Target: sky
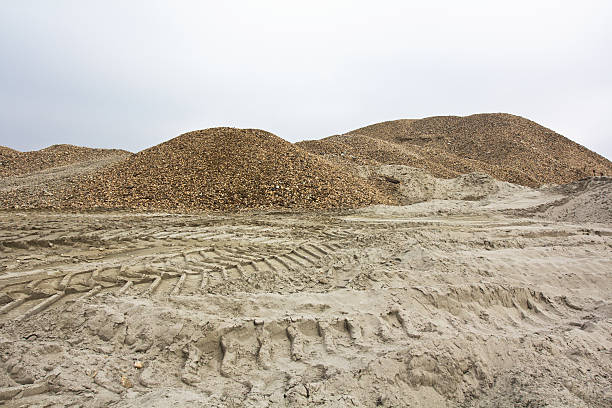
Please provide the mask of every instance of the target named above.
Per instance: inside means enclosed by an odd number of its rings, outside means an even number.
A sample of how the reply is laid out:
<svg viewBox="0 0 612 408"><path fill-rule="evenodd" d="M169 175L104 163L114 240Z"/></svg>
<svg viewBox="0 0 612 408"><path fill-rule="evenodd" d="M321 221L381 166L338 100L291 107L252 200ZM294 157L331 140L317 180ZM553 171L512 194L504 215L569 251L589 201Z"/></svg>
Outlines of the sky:
<svg viewBox="0 0 612 408"><path fill-rule="evenodd" d="M612 155L612 1L515 0L511 1L358 1L329 0L291 1L167 1L3 0L0 4L0 144L24 151L61 143L139 151L188 131L218 126L265 129L289 141L320 138L387 120L504 111L531 119L611 159Z"/></svg>

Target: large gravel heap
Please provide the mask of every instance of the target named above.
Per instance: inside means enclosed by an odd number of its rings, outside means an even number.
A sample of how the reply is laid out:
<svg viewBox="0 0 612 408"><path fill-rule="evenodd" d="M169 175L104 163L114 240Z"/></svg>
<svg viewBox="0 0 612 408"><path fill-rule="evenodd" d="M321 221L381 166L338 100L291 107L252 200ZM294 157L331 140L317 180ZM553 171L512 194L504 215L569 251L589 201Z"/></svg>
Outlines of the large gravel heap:
<svg viewBox="0 0 612 408"><path fill-rule="evenodd" d="M141 152L128 159L84 179L64 201L63 206L77 208L127 208L131 209L184 211L195 210L226 210L270 208L344 208L361 206L373 203L388 203L389 199L357 176L270 133L254 129L215 128L187 133Z"/></svg>
<svg viewBox="0 0 612 408"><path fill-rule="evenodd" d="M300 142L299 146L311 152L339 162L361 165L378 165L383 164L404 165L424 169L437 177L449 178L471 172L483 172L501 180L533 187L548 183L563 184L593 175L593 170L598 174L612 174L612 163L603 157L552 131L524 118L507 114L479 114L466 117L447 116L412 120L408 119L385 122L361 128L343 135L333 136L320 140Z"/></svg>
<svg viewBox="0 0 612 408"><path fill-rule="evenodd" d="M132 154L123 150L111 149L99 149L75 146L64 144L58 144L36 151L20 152L0 145L0 176L11 176L27 174L43 170L91 160L95 160L113 156L127 156Z"/></svg>
<svg viewBox="0 0 612 408"><path fill-rule="evenodd" d="M469 159L481 166L478 170L485 172L498 179L532 187L547 183L563 184L593 175L593 169L598 174L612 175L612 163L603 157L568 139L534 122L518 116L507 114L478 114L465 117L449 116L432 117L418 120L402 120L379 123L350 132L349 135L361 135L383 140L403 146L411 151L420 152L414 146L441 151L454 157Z"/></svg>
<svg viewBox="0 0 612 408"><path fill-rule="evenodd" d="M394 165L403 165L423 169L435 177L444 178L453 178L463 174L475 172L484 172L488 174L500 174L503 170L496 165L457 156L442 149L427 146L407 145L360 134L334 135L324 139L299 142L298 146L312 153L320 155L336 163L361 166ZM514 178L525 176L512 168L505 171Z"/></svg>

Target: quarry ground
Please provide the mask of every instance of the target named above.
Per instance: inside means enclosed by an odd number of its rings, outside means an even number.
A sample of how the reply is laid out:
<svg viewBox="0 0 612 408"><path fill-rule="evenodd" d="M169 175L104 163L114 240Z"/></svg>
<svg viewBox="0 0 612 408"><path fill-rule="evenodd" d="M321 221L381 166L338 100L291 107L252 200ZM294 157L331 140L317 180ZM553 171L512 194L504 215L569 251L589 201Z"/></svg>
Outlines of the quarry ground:
<svg viewBox="0 0 612 408"><path fill-rule="evenodd" d="M559 198L547 193L522 189L502 197L480 201L436 200L404 207L378 206L355 211L306 213L276 212L223 215L175 215L171 214L0 212L0 404L10 407L33 406L176 406L263 407L267 406L520 407L612 407L612 225L559 222L518 212Z"/></svg>

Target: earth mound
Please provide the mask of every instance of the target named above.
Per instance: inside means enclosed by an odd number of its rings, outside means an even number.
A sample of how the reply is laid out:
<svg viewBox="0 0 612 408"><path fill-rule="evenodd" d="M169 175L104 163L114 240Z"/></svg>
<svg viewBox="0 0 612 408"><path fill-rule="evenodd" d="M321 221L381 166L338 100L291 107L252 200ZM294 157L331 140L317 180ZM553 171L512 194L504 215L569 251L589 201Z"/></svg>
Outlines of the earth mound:
<svg viewBox="0 0 612 408"><path fill-rule="evenodd" d="M478 114L465 117L451 116L441 116L415 120L401 120L379 123L352 131L349 135L363 135L400 145L413 150L415 146L432 149L470 160L475 164L480 163L481 168L473 170L482 171L498 179L514 183L533 187L548 183L562 184L571 182L593 175L593 171L607 175L612 174L612 163L605 158L555 132L527 119L510 114L497 113L493 114Z"/></svg>
<svg viewBox="0 0 612 408"><path fill-rule="evenodd" d="M48 147L37 151L21 152L5 147L0 148L0 157L2 157L0 168L0 177L4 177L28 174L47 169L69 165L75 163L120 156L126 157L132 154L126 151L115 149L99 149L63 144Z"/></svg>
<svg viewBox="0 0 612 408"><path fill-rule="evenodd" d="M270 133L255 129L240 129L223 127L190 132L138 153L126 160L88 177L74 189L72 194L65 199L65 206L80 208L127 208L131 209L183 211L196 210L228 210L269 208L346 208L391 201L386 196L352 173L302 149Z"/></svg>

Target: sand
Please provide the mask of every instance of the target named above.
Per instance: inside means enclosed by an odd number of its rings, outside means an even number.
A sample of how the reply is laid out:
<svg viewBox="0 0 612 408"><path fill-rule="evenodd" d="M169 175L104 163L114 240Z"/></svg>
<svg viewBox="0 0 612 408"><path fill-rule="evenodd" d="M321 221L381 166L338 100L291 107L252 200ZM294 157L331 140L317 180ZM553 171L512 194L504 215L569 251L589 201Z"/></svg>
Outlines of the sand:
<svg viewBox="0 0 612 408"><path fill-rule="evenodd" d="M612 223L612 178L608 177L596 177L594 178L589 178L565 185L559 186L553 186L548 189L553 193L557 193L564 197L552 205L544 207L540 209L541 215L546 218L560 221L579 222Z"/></svg>
<svg viewBox="0 0 612 408"><path fill-rule="evenodd" d="M378 407L611 407L612 339L612 223L556 219L554 209L590 195L609 185L608 180L586 180L582 186L547 187L537 190L498 182L477 174L451 180L427 179L427 191L405 184L406 192L425 201L403 206L375 206L349 211L271 212L207 215L114 213L0 212L0 401L7 406L163 407L167 406L258 407L273 406ZM418 170L387 168L391 177L413 177ZM609 201L597 201L592 211L605 211Z"/></svg>

